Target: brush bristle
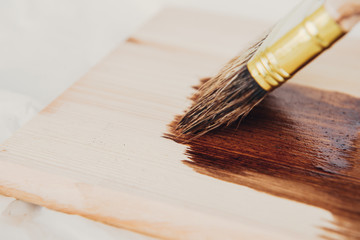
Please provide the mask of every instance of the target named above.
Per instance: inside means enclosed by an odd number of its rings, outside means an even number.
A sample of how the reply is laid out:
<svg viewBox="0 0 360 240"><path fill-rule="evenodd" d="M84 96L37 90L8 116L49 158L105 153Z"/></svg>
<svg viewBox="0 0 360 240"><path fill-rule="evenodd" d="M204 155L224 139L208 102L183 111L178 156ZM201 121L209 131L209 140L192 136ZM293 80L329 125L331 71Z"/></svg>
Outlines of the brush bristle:
<svg viewBox="0 0 360 240"><path fill-rule="evenodd" d="M193 98L193 104L179 122L176 129L182 134L197 137L206 133L222 125L228 125L237 120L245 117L252 109L256 105L263 100L268 91L263 90L252 77L247 68L247 63L254 54L261 44L263 39L250 48L244 53L232 59L229 63L224 66L218 74L201 85Z"/></svg>

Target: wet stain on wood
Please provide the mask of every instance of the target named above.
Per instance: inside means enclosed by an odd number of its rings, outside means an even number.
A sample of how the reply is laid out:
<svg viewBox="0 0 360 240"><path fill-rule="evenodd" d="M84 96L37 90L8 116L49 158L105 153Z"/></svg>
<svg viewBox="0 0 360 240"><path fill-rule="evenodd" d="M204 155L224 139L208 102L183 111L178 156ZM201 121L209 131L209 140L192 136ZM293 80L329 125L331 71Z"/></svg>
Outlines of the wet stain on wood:
<svg viewBox="0 0 360 240"><path fill-rule="evenodd" d="M347 239L360 239L360 99L339 93L324 91L291 84L287 84L269 95L259 106L255 108L243 122L217 129L196 139L186 139L178 135L175 129L179 116L170 124L169 132L164 136L177 142L188 145L186 153L189 159L182 161L197 172L222 180L242 185L277 196L293 200L325 209L331 212L334 216L333 228L324 228L323 238L334 236Z"/></svg>

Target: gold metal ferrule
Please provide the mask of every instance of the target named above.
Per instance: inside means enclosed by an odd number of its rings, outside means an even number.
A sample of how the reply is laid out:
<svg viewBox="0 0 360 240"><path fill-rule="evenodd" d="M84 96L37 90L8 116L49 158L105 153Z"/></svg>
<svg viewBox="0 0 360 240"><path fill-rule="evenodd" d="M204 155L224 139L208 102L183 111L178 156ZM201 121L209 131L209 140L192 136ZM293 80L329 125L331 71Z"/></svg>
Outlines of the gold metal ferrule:
<svg viewBox="0 0 360 240"><path fill-rule="evenodd" d="M307 17L299 24L294 27L273 44L267 47L260 52L255 54L253 58L248 63L248 69L252 76L263 89L267 91L271 91L293 76L298 70L312 59L322 52L343 35L344 33L338 24L334 21L326 10L324 6L320 6L317 10Z"/></svg>

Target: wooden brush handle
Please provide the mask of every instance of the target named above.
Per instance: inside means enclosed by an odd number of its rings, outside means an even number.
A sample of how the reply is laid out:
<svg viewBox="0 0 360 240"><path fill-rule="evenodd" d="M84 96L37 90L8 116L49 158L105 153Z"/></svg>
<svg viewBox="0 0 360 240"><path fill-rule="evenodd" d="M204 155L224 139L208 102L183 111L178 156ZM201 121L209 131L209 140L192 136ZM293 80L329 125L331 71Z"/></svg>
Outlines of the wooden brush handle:
<svg viewBox="0 0 360 240"><path fill-rule="evenodd" d="M335 19L342 28L343 30L347 32L351 30L351 29L356 23L360 21L360 0L328 0L325 2L325 6L334 19Z"/></svg>

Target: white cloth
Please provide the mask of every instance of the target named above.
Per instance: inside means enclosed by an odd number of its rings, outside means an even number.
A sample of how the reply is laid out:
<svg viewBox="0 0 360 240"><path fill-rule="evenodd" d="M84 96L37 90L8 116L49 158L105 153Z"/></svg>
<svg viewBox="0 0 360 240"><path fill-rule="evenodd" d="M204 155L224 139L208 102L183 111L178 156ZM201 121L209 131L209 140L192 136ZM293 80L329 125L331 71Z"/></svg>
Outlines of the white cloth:
<svg viewBox="0 0 360 240"><path fill-rule="evenodd" d="M4 90L0 90L0 143L11 136L16 130L26 122L32 118L40 109L40 104L31 99L30 98L20 94L14 93L10 91Z"/></svg>
<svg viewBox="0 0 360 240"><path fill-rule="evenodd" d="M115 240L122 239L137 240L150 239L148 237L124 230L113 227L97 222L89 220L79 216L66 214L50 210L36 205L11 198L0 196L0 239L5 240L70 240L93 240L104 239Z"/></svg>

